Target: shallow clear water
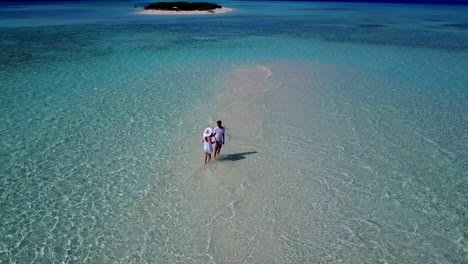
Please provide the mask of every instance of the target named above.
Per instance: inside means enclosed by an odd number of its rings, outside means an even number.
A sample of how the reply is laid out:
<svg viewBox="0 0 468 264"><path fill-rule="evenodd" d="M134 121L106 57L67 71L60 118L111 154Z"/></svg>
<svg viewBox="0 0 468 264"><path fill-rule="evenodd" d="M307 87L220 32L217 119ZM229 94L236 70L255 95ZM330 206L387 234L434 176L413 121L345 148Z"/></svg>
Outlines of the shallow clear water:
<svg viewBox="0 0 468 264"><path fill-rule="evenodd" d="M90 2L0 6L0 93L0 263L117 262L142 263L463 263L468 261L467 223L468 105L468 53L467 8L447 6L240 2L225 2L237 12L222 15L198 17L141 16L126 2ZM228 130L227 142L220 159L204 167L200 137L204 128L222 118Z"/></svg>

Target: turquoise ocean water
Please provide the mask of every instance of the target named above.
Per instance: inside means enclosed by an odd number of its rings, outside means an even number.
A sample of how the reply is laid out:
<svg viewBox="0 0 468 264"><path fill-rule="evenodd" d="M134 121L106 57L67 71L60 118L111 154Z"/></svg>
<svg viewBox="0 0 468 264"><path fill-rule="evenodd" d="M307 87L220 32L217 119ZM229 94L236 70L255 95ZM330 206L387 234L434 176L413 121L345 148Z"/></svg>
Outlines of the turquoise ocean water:
<svg viewBox="0 0 468 264"><path fill-rule="evenodd" d="M109 1L23 3L0 5L0 263L468 263L468 6L229 1L221 2L236 12L205 16L152 16L136 14L132 3ZM229 133L220 159L203 166L201 135L204 128L213 125L218 118L223 120Z"/></svg>

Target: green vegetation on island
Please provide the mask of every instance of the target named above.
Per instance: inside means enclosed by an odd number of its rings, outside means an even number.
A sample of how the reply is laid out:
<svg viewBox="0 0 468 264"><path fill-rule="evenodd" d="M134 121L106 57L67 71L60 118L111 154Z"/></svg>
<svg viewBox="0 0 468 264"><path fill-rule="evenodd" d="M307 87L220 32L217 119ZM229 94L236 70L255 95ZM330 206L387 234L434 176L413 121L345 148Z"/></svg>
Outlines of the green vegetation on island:
<svg viewBox="0 0 468 264"><path fill-rule="evenodd" d="M144 7L145 10L161 10L182 11L209 11L218 8L222 8L222 6L215 4L210 3L194 2L157 2Z"/></svg>

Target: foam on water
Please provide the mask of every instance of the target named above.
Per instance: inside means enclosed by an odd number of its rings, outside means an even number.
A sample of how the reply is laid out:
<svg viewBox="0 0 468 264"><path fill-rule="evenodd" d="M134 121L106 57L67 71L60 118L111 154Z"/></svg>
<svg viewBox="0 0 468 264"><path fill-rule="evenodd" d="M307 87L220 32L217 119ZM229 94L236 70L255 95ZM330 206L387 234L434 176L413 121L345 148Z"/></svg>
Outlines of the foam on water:
<svg viewBox="0 0 468 264"><path fill-rule="evenodd" d="M467 39L463 7L414 7L293 3L277 3L262 9L247 8L266 4L230 2L237 11L225 16L197 18L151 18L138 16L122 2L109 11L109 3L96 7L81 3L79 13L67 22L44 7L22 7L48 16L46 20L35 16L15 18L19 11L14 8L3 9L0 46L0 229L0 263L116 262L141 263L304 263L327 262L368 263L466 263L468 251L466 222L468 198L466 194L468 154ZM201 132L220 118L227 128L227 139L220 158L205 166L203 160ZM53 8L74 10L65 3Z"/></svg>

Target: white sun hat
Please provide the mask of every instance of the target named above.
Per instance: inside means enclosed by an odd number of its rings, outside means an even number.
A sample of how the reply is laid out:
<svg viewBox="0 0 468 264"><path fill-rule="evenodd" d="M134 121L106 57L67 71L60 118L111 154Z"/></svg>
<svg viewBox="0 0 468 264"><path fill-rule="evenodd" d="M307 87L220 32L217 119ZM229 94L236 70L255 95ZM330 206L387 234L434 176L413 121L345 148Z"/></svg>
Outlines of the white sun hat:
<svg viewBox="0 0 468 264"><path fill-rule="evenodd" d="M211 136L212 132L212 128L208 127L204 130L203 137L207 137Z"/></svg>

